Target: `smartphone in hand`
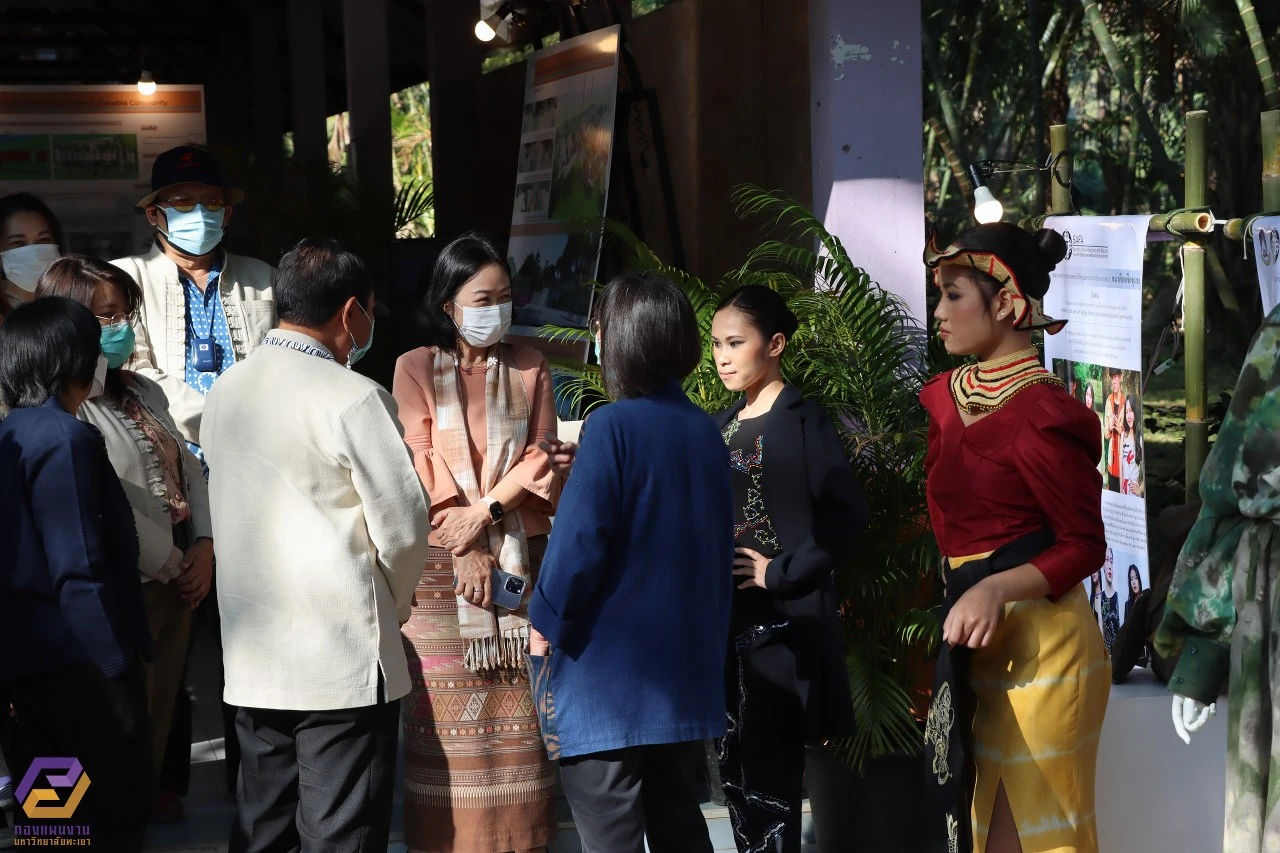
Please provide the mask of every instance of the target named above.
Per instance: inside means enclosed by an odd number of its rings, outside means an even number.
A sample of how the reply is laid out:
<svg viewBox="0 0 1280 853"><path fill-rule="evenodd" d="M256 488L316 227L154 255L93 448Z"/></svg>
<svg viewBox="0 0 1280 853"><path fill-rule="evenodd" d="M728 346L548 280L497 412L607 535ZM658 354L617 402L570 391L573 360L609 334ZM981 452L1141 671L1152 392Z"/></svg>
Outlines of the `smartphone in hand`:
<svg viewBox="0 0 1280 853"><path fill-rule="evenodd" d="M527 586L527 580L518 576L493 567L491 571L491 600L496 606L513 611L521 606ZM455 574L453 582L456 589L458 582Z"/></svg>

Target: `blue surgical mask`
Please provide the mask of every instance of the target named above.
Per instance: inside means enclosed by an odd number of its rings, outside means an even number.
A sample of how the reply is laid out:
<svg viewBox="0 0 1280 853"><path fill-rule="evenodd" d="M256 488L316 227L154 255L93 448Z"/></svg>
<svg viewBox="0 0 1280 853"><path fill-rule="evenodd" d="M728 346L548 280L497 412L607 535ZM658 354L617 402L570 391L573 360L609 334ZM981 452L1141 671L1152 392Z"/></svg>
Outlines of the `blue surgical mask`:
<svg viewBox="0 0 1280 853"><path fill-rule="evenodd" d="M223 223L225 218L225 209L214 212L206 209L204 205L197 204L191 211L185 213L172 208L164 210L168 231L164 232L169 242L184 252L197 257L209 254L220 244L224 235Z"/></svg>
<svg viewBox="0 0 1280 853"><path fill-rule="evenodd" d="M100 343L102 351L107 360L108 368L115 369L121 367L133 354L135 347L135 334L130 324L125 322L103 326L100 335Z"/></svg>
<svg viewBox="0 0 1280 853"><path fill-rule="evenodd" d="M373 344L375 321L362 306L357 303L361 310L370 321L370 328L368 340L363 346L357 345L353 336L349 331L348 333L352 341L352 349L349 351L347 359L347 367L351 368L369 351Z"/></svg>

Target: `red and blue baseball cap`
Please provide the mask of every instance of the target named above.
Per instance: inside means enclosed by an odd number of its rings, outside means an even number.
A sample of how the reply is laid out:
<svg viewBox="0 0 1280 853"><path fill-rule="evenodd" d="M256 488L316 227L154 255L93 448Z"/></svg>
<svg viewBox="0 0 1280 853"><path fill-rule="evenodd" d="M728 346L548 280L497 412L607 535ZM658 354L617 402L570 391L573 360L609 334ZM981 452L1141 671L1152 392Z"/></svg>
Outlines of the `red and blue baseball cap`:
<svg viewBox="0 0 1280 853"><path fill-rule="evenodd" d="M151 185L153 191L137 202L137 208L145 208L153 203L159 194L172 186L189 183L199 184L220 188L225 192L225 204L236 205L244 200L243 191L228 184L223 178L216 161L207 149L193 145L183 145L168 150L159 155L153 164Z"/></svg>

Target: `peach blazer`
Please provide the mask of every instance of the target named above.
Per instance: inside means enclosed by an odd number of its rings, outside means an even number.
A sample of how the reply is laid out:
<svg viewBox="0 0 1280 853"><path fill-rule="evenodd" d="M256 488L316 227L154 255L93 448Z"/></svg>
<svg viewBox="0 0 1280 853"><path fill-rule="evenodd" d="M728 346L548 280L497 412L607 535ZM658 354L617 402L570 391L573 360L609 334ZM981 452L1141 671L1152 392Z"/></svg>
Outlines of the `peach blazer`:
<svg viewBox="0 0 1280 853"><path fill-rule="evenodd" d="M536 446L543 438L556 436L557 420L552 379L545 356L536 349L513 344L514 363L521 376L530 407L527 447L521 459L507 474L503 481L513 479L529 493L518 509L528 537L550 533L552 517L563 483L551 469L547 455ZM466 503L443 459L432 451L439 438L436 426L436 407L433 371L435 348L422 347L404 354L397 361L393 383L393 395L397 403L405 441L412 453L414 465L428 495L433 515L439 509ZM484 435L484 422L474 423L468 410L468 428L473 434ZM478 442L480 454L485 452L484 442ZM431 539L432 545L439 545L433 532Z"/></svg>

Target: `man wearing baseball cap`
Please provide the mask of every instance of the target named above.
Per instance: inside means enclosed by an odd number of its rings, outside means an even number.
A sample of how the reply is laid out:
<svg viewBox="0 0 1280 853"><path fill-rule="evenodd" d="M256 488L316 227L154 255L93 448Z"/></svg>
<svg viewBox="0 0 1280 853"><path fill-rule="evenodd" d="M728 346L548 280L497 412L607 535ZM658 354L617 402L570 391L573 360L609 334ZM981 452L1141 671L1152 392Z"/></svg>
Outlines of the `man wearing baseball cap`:
<svg viewBox="0 0 1280 853"><path fill-rule="evenodd" d="M160 383L168 398L170 412L193 452L203 461L199 430L205 399L215 380L230 366L253 351L277 322L270 266L258 260L228 253L220 246L234 206L243 200L243 192L227 185L213 156L201 146L183 145L162 153L152 166L152 191L137 202L156 232L152 247L144 254L111 261L135 278L143 293L142 309L133 321L136 344L131 369ZM185 788L185 782L167 780L167 768L161 779L153 820L173 820L182 816L181 800L168 787ZM227 786L234 790L239 758L234 737L227 737ZM170 750L174 750L183 729L189 734L190 714L177 714ZM229 736L234 730L235 709L222 703L222 716ZM216 616L216 598L211 594L206 604ZM178 756L173 760L185 766L190 756Z"/></svg>
<svg viewBox="0 0 1280 853"><path fill-rule="evenodd" d="M227 185L213 156L202 147L186 145L167 150L156 159L152 171L152 191L137 203L156 230L155 242L147 253L111 261L138 281L145 299L135 324L136 347L132 369L159 382L169 398L171 415L199 457L199 425L206 395L219 375L256 348L276 321L270 266L256 259L230 254L220 246L235 205L243 201L243 192Z"/></svg>

